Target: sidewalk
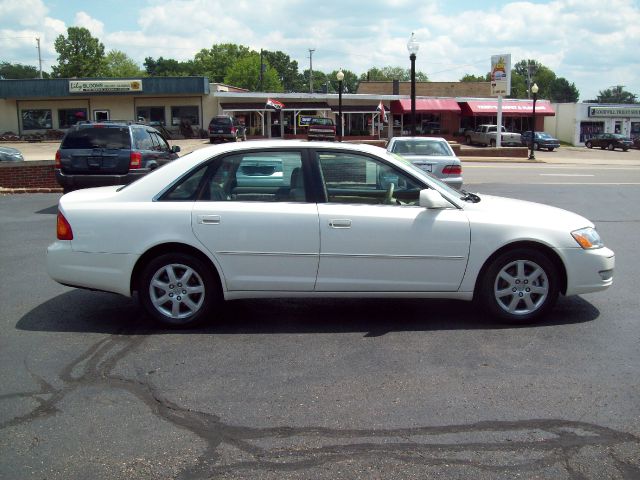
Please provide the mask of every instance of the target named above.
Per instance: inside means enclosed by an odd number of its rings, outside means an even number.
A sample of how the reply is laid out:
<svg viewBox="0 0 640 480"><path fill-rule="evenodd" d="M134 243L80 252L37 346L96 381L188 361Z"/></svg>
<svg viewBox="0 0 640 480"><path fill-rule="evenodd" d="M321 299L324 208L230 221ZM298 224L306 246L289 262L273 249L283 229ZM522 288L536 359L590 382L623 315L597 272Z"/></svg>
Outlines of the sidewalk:
<svg viewBox="0 0 640 480"><path fill-rule="evenodd" d="M624 152L619 150L611 151L581 147L563 146L554 152L542 151L535 151L536 160L529 160L525 158L495 157L474 157L460 156L462 162L502 163L540 163L563 164L609 165L640 166L640 150L634 149ZM26 161L53 161L60 142L0 142L0 145L16 148L22 152ZM210 145L208 139L181 139L169 141L170 145L177 145L181 147L180 157L200 148Z"/></svg>

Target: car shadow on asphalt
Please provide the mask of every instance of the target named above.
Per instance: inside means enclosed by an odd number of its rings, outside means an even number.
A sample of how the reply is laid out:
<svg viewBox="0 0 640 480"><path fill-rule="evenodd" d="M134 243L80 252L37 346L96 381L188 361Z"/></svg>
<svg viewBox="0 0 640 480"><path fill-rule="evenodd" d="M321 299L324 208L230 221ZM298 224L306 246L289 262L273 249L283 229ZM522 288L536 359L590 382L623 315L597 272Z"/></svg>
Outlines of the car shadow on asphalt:
<svg viewBox="0 0 640 480"><path fill-rule="evenodd" d="M28 331L74 332L132 335L172 333L253 334L308 333L349 333L362 332L365 337L378 337L390 332L525 328L534 328L590 322L599 317L600 311L585 299L577 296L559 299L555 309L541 322L531 325L505 325L483 315L474 303L451 300L411 299L294 299L238 300L226 302L219 320L213 319L202 327L180 330L158 327L139 306L136 300L113 294L78 290L72 290L46 301L25 314L16 324L16 329Z"/></svg>

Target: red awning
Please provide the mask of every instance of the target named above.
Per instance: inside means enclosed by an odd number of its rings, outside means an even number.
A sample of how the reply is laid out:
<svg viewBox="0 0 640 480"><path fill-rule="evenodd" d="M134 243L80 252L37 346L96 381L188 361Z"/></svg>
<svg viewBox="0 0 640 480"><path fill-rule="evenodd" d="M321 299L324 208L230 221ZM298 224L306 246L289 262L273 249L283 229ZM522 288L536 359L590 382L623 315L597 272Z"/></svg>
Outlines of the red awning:
<svg viewBox="0 0 640 480"><path fill-rule="evenodd" d="M465 116L496 116L498 101L469 101L462 103L462 114ZM533 101L527 100L520 101L503 101L502 106L502 114L505 116L516 116L523 117L532 116ZM549 101L536 101L536 115L545 116L555 116L555 113Z"/></svg>
<svg viewBox="0 0 640 480"><path fill-rule="evenodd" d="M461 110L455 99L432 99L418 98L416 100L415 109L416 113L450 112L460 112ZM400 100L395 100L390 102L391 110L392 114L400 114L411 113L411 99L402 99Z"/></svg>

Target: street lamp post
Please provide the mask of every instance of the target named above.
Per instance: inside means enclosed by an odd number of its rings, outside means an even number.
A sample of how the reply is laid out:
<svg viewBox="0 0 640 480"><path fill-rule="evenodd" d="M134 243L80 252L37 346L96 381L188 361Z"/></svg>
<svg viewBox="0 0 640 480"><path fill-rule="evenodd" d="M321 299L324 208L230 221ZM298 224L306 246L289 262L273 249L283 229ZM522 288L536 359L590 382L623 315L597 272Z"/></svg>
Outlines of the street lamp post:
<svg viewBox="0 0 640 480"><path fill-rule="evenodd" d="M342 141L343 134L342 117L342 95L344 74L341 69L337 73L336 77L338 81L339 108L338 117L338 137L339 141Z"/></svg>
<svg viewBox="0 0 640 480"><path fill-rule="evenodd" d="M407 49L410 53L411 69L411 132L412 136L416 136L416 128L415 105L416 101L415 86L415 66L416 54L419 49L419 44L416 40L413 32L407 44Z"/></svg>
<svg viewBox="0 0 640 480"><path fill-rule="evenodd" d="M531 92L533 95L532 123L531 130L531 137L530 154L528 158L530 160L535 160L534 148L535 140L535 110L539 88L535 82L531 88Z"/></svg>

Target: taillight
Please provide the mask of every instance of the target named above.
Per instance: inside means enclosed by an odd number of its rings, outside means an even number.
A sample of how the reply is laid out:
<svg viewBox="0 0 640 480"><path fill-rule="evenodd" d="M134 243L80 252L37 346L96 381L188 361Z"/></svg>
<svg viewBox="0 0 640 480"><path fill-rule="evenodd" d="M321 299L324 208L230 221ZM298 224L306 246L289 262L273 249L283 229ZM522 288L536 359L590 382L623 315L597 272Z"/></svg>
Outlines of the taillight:
<svg viewBox="0 0 640 480"><path fill-rule="evenodd" d="M61 154L60 150L57 150L55 156L55 163L54 168L59 169L61 168Z"/></svg>
<svg viewBox="0 0 640 480"><path fill-rule="evenodd" d="M462 167L459 165L451 165L444 167L443 172L444 175L461 175L462 173Z"/></svg>
<svg viewBox="0 0 640 480"><path fill-rule="evenodd" d="M231 134L235 134L237 130L236 127L232 127L231 130Z"/></svg>
<svg viewBox="0 0 640 480"><path fill-rule="evenodd" d="M132 151L130 155L130 161L129 168L132 169L138 169L141 167L142 159L142 155L140 152Z"/></svg>
<svg viewBox="0 0 640 480"><path fill-rule="evenodd" d="M57 240L73 240L73 233L70 225L62 213L58 210L57 219Z"/></svg>

